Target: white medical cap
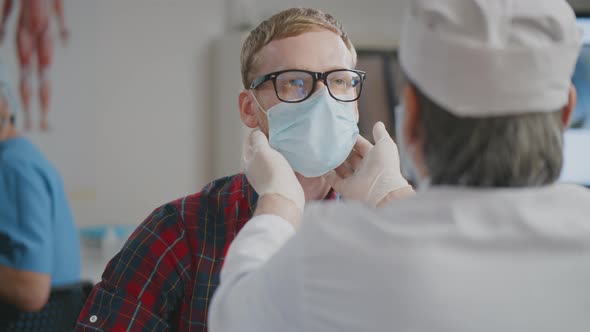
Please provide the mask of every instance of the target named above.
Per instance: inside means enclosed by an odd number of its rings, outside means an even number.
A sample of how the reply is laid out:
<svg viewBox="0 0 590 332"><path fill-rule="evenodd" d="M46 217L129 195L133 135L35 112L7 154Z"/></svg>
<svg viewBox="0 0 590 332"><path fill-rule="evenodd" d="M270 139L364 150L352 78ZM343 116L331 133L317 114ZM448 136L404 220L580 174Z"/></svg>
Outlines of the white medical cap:
<svg viewBox="0 0 590 332"><path fill-rule="evenodd" d="M9 112L13 115L17 113L18 107L18 103L13 93L10 84L10 80L7 78L9 77L6 66L0 61L0 96L4 98L8 105Z"/></svg>
<svg viewBox="0 0 590 332"><path fill-rule="evenodd" d="M482 117L509 115L531 112L544 112L557 111L567 104L572 75L581 47L581 32L572 9L565 0L413 0L405 19L400 48L400 63L409 79L429 98L457 116Z"/></svg>

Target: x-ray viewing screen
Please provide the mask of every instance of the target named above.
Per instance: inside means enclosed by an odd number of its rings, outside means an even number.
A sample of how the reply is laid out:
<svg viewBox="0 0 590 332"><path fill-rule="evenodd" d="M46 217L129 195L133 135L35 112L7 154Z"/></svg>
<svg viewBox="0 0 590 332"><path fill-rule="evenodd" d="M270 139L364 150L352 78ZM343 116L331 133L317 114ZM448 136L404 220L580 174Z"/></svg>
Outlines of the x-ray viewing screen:
<svg viewBox="0 0 590 332"><path fill-rule="evenodd" d="M583 42L584 43L572 80L577 91L577 105L572 115L570 125L570 129L565 132L564 153L564 165L561 176L561 180L565 182L570 182L590 186L590 16L588 17L579 17L578 22L584 31Z"/></svg>

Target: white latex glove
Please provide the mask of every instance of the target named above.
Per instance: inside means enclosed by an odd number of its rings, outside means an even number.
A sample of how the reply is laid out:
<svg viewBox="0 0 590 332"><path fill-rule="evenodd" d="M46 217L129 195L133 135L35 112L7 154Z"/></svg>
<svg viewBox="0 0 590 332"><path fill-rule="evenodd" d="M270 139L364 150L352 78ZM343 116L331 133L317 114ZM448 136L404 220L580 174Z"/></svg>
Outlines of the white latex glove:
<svg viewBox="0 0 590 332"><path fill-rule="evenodd" d="M329 184L346 199L362 201L376 207L389 193L400 189L411 187L401 173L398 148L390 136L382 122L377 122L373 128L374 146L367 140L359 135L353 150L345 163L325 176Z"/></svg>
<svg viewBox="0 0 590 332"><path fill-rule="evenodd" d="M265 135L259 130L254 130L246 140L242 153L242 163L244 171L248 180L260 197L266 194L278 194L293 202L298 209L302 212L305 204L305 198L303 190L293 170L285 158L278 152L271 147Z"/></svg>

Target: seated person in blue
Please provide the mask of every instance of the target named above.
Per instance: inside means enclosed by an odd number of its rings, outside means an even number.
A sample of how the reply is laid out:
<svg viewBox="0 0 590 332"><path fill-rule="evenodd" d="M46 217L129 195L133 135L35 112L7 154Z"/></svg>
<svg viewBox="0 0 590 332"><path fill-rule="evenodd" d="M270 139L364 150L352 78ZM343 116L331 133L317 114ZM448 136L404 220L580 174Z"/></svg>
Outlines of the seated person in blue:
<svg viewBox="0 0 590 332"><path fill-rule="evenodd" d="M37 311L42 309L47 302L51 289L79 282L80 278L80 262L78 237L67 202L61 179L57 171L27 139L19 136L14 126L14 116L16 104L6 79L5 69L0 63L0 304L11 306L23 311Z"/></svg>

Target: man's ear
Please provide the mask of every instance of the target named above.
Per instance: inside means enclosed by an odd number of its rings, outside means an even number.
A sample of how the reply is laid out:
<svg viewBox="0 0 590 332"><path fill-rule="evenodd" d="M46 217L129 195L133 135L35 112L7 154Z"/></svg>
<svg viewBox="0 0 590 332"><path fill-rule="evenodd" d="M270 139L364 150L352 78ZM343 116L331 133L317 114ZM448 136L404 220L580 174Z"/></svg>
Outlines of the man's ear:
<svg viewBox="0 0 590 332"><path fill-rule="evenodd" d="M420 179L424 179L428 177L428 171L424 161L423 150L423 138L421 135L419 127L420 117L422 116L420 108L418 104L418 98L416 88L409 84L403 89L404 113L402 128L402 133L406 150L413 162L415 168L416 174Z"/></svg>
<svg viewBox="0 0 590 332"><path fill-rule="evenodd" d="M243 123L249 128L256 128L259 126L257 114L258 110L258 105L252 96L251 92L248 90L242 90L239 95L239 101L238 99L240 116Z"/></svg>
<svg viewBox="0 0 590 332"><path fill-rule="evenodd" d="M418 129L419 110L416 91L415 88L408 84L404 88L402 92L403 96L404 106L404 111L405 113L403 117L404 120L402 124L402 133L405 144L409 146L413 146L417 144L419 140Z"/></svg>
<svg viewBox="0 0 590 332"><path fill-rule="evenodd" d="M572 85L570 88L568 99L568 103L562 108L562 123L564 130L568 127L570 119L574 109L575 109L577 101L577 93L575 87Z"/></svg>

